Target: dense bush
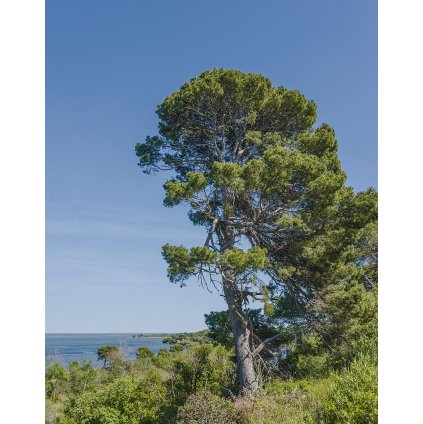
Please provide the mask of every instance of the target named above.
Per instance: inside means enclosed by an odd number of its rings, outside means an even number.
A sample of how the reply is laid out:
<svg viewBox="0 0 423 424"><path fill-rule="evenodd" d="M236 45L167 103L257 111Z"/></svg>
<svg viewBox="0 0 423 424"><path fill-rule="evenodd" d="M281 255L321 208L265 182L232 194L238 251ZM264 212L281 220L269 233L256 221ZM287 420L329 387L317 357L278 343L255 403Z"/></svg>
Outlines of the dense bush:
<svg viewBox="0 0 423 424"><path fill-rule="evenodd" d="M136 358L139 359L150 359L154 358L154 354L148 347L142 346L140 347L139 347L136 353Z"/></svg>
<svg viewBox="0 0 423 424"><path fill-rule="evenodd" d="M69 381L69 388L71 393L75 395L80 395L94 387L96 378L96 373L94 369L88 361L82 361L80 365L77 361L73 361L68 367Z"/></svg>
<svg viewBox="0 0 423 424"><path fill-rule="evenodd" d="M223 399L207 391L202 391L190 396L184 405L178 409L177 422L179 424L232 424L241 423L241 422L236 409L233 403Z"/></svg>
<svg viewBox="0 0 423 424"><path fill-rule="evenodd" d="M79 424L105 424L114 423L118 424L129 423L137 423L141 424L146 423L158 422L161 411L167 405L166 389L162 379L154 370L151 374L143 379L136 379L132 377L117 378L114 382L94 392L86 393L79 397L70 398L65 405L63 423L69 423L74 421Z"/></svg>
<svg viewBox="0 0 423 424"><path fill-rule="evenodd" d="M122 424L141 423L173 423L176 419L178 408L184 405L190 396L206 391L218 398L229 393L235 381L233 353L222 346L205 344L192 346L185 350L173 353L164 349L151 358L148 350L140 349L136 361L125 361L119 351L114 351L109 354L107 368L92 368L91 364L86 362L72 362L66 370L59 364L50 365L46 371L46 393L48 400L46 407L46 420L51 423L74 424L100 424L117 423Z"/></svg>
<svg viewBox="0 0 423 424"><path fill-rule="evenodd" d="M222 346L215 346L208 344L203 345L194 346L185 352L175 353L169 370L170 376L168 383L169 389L174 399L177 404L183 404L190 395L195 393L200 390L207 390L216 395L223 395L228 394L233 387L235 382L235 369L233 359L231 353Z"/></svg>
<svg viewBox="0 0 423 424"><path fill-rule="evenodd" d="M353 362L348 369L331 376L328 390L325 397L318 405L318 414L319 422L331 424L343 423L366 424L370 424L377 423L378 411L377 390L377 365L373 358L369 357L361 357Z"/></svg>
<svg viewBox="0 0 423 424"><path fill-rule="evenodd" d="M109 359L110 355L118 351L119 350L117 346L109 345L107 346L102 346L98 348L97 352L98 360L100 360L104 361L103 366L106 367L107 362Z"/></svg>
<svg viewBox="0 0 423 424"><path fill-rule="evenodd" d="M290 347L290 352L285 362L290 373L298 378L321 377L327 377L332 370L342 370L364 352L368 345L376 345L377 339L377 289L366 290L364 286L356 282L328 287L310 308L313 308L315 315L319 318L312 329L308 327L299 328Z"/></svg>
<svg viewBox="0 0 423 424"><path fill-rule="evenodd" d="M46 398L45 405L45 424L53 424L57 423L57 419L62 415L62 412L63 404L59 402L55 402L48 398Z"/></svg>
<svg viewBox="0 0 423 424"><path fill-rule="evenodd" d="M297 369L308 370L304 379L293 376L290 380L273 377L255 398L235 396L235 368L233 351L221 345L205 344L195 344L174 352L163 349L154 357L145 349L139 350L138 358L133 361L126 361L119 350L109 354L107 368L94 368L87 362L73 362L66 369L58 363L50 364L46 369L46 424L201 424L223 423L264 424L284 423L289 424L333 424L337 423L370 424L377 422L377 347L376 338L363 332L363 337L348 341L355 352L355 357L348 367L333 367L334 356L322 349L322 340L311 333L301 340L301 355L297 355Z"/></svg>
<svg viewBox="0 0 423 424"><path fill-rule="evenodd" d="M252 402L242 401L239 408L245 424L272 424L278 422L289 424L309 423L314 424L373 424L377 423L377 363L373 346L367 353L354 360L348 368L338 372L331 372L328 378L322 379L289 380L275 379L264 389L262 395Z"/></svg>
<svg viewBox="0 0 423 424"><path fill-rule="evenodd" d="M45 388L47 397L54 401L58 400L59 396L63 395L67 392L69 377L68 373L66 371L60 363L54 363L47 366L45 376Z"/></svg>
<svg viewBox="0 0 423 424"><path fill-rule="evenodd" d="M238 401L240 413L244 424L272 424L276 423L293 424L298 424L315 423L315 393L321 390L322 382L318 381L287 381L280 379L274 379L264 390L257 399L250 401L244 399Z"/></svg>

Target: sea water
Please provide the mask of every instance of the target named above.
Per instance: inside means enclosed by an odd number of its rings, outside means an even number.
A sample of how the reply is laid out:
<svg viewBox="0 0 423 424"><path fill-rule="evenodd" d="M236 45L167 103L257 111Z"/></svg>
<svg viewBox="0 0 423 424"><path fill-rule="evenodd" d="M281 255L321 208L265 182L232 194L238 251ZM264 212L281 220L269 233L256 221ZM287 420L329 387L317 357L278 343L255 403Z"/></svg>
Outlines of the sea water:
<svg viewBox="0 0 423 424"><path fill-rule="evenodd" d="M73 361L80 361L84 360L91 361L94 367L99 367L103 365L103 362L97 360L97 349L102 346L114 345L121 348L127 360L135 359L137 348L144 345L149 348L155 355L160 349L169 347L169 345L163 343L163 338L155 337L148 337L134 338L132 334L113 333L109 334L101 334L46 334L45 339L45 347L46 363L52 361L57 362L61 362L66 365Z"/></svg>

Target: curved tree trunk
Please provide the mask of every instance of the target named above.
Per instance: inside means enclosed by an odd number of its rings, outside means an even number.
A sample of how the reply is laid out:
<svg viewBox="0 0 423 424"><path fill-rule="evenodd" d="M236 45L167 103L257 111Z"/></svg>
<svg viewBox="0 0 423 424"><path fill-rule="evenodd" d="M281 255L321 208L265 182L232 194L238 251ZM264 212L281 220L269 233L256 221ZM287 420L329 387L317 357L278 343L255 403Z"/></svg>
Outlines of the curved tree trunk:
<svg viewBox="0 0 423 424"><path fill-rule="evenodd" d="M253 394L257 391L259 387L254 366L253 355L251 351L250 332L247 321L242 306L242 294L237 287L234 273L227 269L223 278L223 286L225 298L227 303L230 317L232 333L233 333L236 356L237 370L237 378L241 391L247 394Z"/></svg>

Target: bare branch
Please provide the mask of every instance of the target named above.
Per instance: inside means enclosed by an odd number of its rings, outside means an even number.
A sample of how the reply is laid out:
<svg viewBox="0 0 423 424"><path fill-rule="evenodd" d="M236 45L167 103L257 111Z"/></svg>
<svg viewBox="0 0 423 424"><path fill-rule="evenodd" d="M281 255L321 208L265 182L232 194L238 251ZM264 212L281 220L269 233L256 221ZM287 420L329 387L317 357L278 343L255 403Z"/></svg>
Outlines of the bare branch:
<svg viewBox="0 0 423 424"><path fill-rule="evenodd" d="M278 333L278 334L269 338L265 340L252 351L252 355L255 356L264 348L265 348L267 344L283 335L281 334L283 333Z"/></svg>

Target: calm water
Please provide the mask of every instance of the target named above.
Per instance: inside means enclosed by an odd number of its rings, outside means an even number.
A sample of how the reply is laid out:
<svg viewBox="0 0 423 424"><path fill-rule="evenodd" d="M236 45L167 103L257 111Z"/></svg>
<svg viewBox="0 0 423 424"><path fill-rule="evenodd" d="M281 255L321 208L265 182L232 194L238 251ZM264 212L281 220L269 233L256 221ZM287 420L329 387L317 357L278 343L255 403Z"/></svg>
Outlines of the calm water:
<svg viewBox="0 0 423 424"><path fill-rule="evenodd" d="M45 345L46 361L50 358L63 363L67 365L74 360L80 361L84 359L91 361L94 367L98 367L102 366L102 361L97 361L97 350L100 346L111 345L115 345L123 348L126 353L126 359L134 359L136 350L141 346L146 346L156 354L160 349L169 347L169 345L163 343L161 338L132 338L132 334L46 334L45 339Z"/></svg>

